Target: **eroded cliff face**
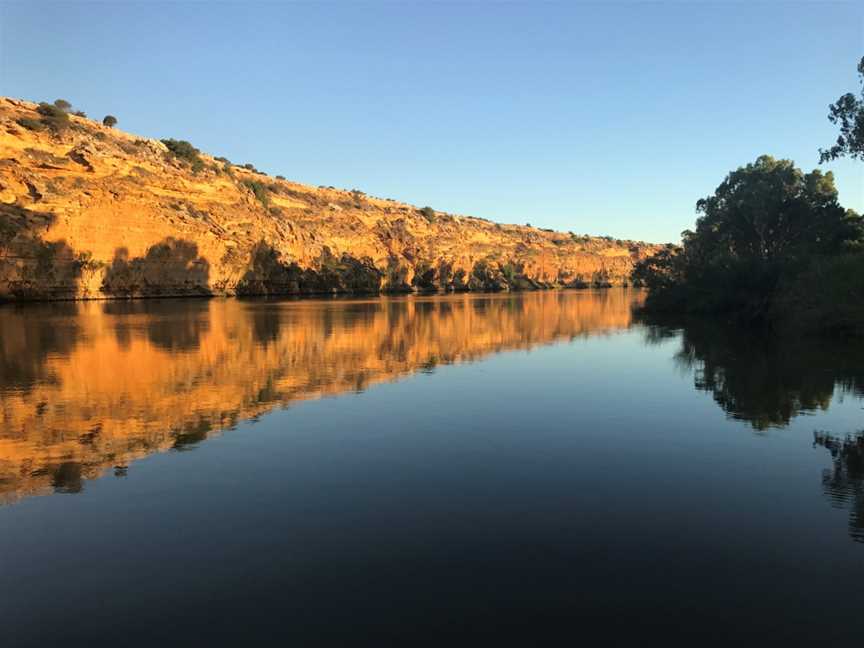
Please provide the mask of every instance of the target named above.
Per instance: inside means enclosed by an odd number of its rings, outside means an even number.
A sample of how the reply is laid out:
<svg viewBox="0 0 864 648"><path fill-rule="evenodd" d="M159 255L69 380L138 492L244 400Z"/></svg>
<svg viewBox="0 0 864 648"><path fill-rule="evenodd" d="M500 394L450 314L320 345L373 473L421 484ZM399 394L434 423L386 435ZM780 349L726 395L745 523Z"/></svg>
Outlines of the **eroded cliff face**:
<svg viewBox="0 0 864 648"><path fill-rule="evenodd" d="M261 174L201 153L198 164L176 156L161 142L131 135L70 114L68 127L60 130L27 127L40 119L34 103L0 97L0 299L58 299L182 295L357 293L416 290L498 290L624 284L635 261L654 253L659 246L579 236L437 212L352 191L307 186Z"/></svg>
<svg viewBox="0 0 864 648"><path fill-rule="evenodd" d="M100 476L108 469L122 477L133 461L156 452L187 447L267 411L299 401L358 390L441 365L469 361L504 350L530 348L563 339L609 333L630 326L632 305L642 297L639 291L616 289L573 293L554 291L517 295L400 296L363 300L158 300L10 305L0 310L0 503L31 495L81 490L84 480Z"/></svg>

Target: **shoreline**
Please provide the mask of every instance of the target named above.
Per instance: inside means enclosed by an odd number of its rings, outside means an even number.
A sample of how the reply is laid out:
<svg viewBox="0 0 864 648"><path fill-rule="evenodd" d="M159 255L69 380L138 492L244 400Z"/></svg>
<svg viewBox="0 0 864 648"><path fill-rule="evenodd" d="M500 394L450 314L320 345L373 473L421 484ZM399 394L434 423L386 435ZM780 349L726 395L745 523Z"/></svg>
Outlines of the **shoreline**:
<svg viewBox="0 0 864 648"><path fill-rule="evenodd" d="M465 294L488 295L517 294L562 291L579 291L621 289L631 289L642 290L640 286L620 284L606 285L562 286L552 286L529 289L483 290L473 290L469 289L437 291L421 290L383 290L375 292L349 291L290 293L260 293L246 294L226 293L198 294L180 294L176 293L120 296L116 295L64 297L52 298L48 297L0 298L0 308L16 305L27 304L98 302L149 301L161 299L177 300L252 299L295 300L329 298L338 299L413 296L427 297Z"/></svg>

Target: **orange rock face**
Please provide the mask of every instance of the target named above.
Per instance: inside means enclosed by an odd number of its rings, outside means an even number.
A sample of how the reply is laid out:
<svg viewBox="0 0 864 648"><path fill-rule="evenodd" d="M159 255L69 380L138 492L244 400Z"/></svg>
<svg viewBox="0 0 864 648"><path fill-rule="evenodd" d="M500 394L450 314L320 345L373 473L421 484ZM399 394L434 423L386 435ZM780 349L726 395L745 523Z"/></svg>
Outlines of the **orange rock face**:
<svg viewBox="0 0 864 648"><path fill-rule="evenodd" d="M287 294L424 290L498 290L624 284L635 261L655 252L660 246L579 236L437 212L350 191L302 185L251 171L201 153L196 161L172 154L162 142L137 137L70 114L68 127L58 131L41 125L34 103L0 97L0 299L96 298L165 295Z"/></svg>

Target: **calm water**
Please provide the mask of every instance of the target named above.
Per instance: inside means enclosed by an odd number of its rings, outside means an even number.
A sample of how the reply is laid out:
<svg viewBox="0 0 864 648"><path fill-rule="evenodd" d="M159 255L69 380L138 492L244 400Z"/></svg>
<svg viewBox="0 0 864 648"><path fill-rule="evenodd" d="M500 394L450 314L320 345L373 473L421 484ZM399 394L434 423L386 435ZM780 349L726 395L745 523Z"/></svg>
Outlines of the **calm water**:
<svg viewBox="0 0 864 648"><path fill-rule="evenodd" d="M587 639L609 644L644 645L653 637L673 641L860 645L864 622L864 445L856 435L864 426L864 348L859 344L805 344L750 338L705 321L676 329L633 322L631 306L640 293L612 290L328 301L153 301L0 307L0 643L4 646L88 645L237 645L266 639L299 646L459 644L509 640L531 645Z"/></svg>

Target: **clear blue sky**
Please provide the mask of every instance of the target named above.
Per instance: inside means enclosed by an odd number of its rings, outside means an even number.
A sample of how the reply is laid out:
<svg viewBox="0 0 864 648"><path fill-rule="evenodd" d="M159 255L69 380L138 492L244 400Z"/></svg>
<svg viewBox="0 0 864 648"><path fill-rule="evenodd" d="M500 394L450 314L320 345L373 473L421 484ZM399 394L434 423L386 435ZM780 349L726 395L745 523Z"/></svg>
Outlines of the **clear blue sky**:
<svg viewBox="0 0 864 648"><path fill-rule="evenodd" d="M844 92L859 90L855 67L864 52L864 3L577 4L425 3L208 4L0 2L0 94L36 100L67 99L93 117L116 114L121 128L150 137L187 139L207 152L303 182L351 188L448 211L584 233L658 241L678 240L680 231L693 225L695 201L713 191L727 172L765 153L790 158L808 171L818 165L818 148L832 144L837 131L826 119L828 105ZM834 171L843 205L864 211L864 163L845 161L823 167Z"/></svg>

